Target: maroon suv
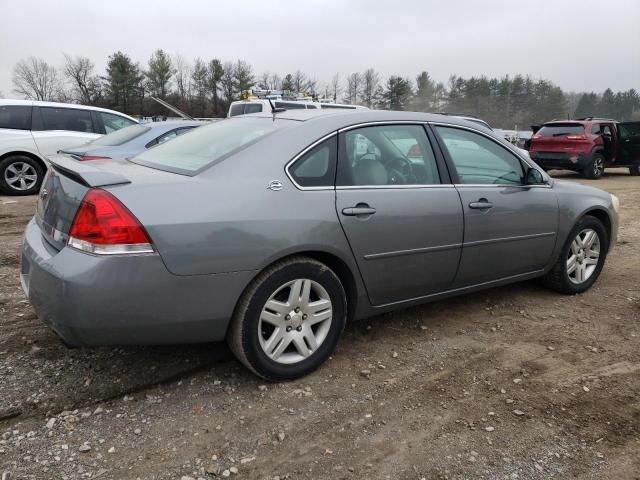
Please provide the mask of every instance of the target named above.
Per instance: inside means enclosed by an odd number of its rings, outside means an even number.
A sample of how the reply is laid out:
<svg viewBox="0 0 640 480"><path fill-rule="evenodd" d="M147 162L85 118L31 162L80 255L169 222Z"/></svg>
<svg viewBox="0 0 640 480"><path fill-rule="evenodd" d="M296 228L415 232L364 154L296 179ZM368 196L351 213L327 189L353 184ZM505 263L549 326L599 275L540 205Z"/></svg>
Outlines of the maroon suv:
<svg viewBox="0 0 640 480"><path fill-rule="evenodd" d="M619 123L613 119L589 118L567 121L554 121L543 124L531 139L529 153L532 159L545 170L564 169L577 171L587 178L599 179L607 167L628 167L631 175L640 175L640 122Z"/></svg>

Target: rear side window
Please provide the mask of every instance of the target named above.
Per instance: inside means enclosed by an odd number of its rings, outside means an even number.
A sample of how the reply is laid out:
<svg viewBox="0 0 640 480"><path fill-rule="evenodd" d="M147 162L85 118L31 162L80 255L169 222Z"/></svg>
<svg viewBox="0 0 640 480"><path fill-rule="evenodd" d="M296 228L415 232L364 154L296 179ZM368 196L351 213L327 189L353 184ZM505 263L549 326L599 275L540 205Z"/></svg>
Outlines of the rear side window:
<svg viewBox="0 0 640 480"><path fill-rule="evenodd" d="M245 108L244 113L247 114L258 113L262 112L262 104L256 103L250 103L245 105Z"/></svg>
<svg viewBox="0 0 640 480"><path fill-rule="evenodd" d="M291 102L275 102L275 107L278 108L284 108L288 110L299 109L304 109L306 108L305 104L301 103Z"/></svg>
<svg viewBox="0 0 640 480"><path fill-rule="evenodd" d="M104 146L118 146L128 142L138 137L152 129L150 127L136 124L111 133L103 136L93 141L91 145Z"/></svg>
<svg viewBox="0 0 640 480"><path fill-rule="evenodd" d="M40 107L44 130L61 130L94 133L93 123L92 122L90 110L83 110L66 108Z"/></svg>
<svg viewBox="0 0 640 480"><path fill-rule="evenodd" d="M289 172L296 183L303 187L331 187L334 185L336 160L337 154L337 143L336 136L333 137L319 144L306 153L300 158L289 168Z"/></svg>
<svg viewBox="0 0 640 480"><path fill-rule="evenodd" d="M200 171L233 155L278 129L298 123L282 119L274 121L270 118L240 117L212 123L213 124L197 128L188 135L181 135L171 141L145 151L135 157L130 161L154 168L187 175L195 175Z"/></svg>
<svg viewBox="0 0 640 480"><path fill-rule="evenodd" d="M241 115L245 114L244 113L244 104L235 104L231 106L230 115L231 117Z"/></svg>
<svg viewBox="0 0 640 480"><path fill-rule="evenodd" d="M105 133L109 134L113 132L136 124L136 123L131 120L121 116L109 113L103 112L96 112L100 117L104 125L105 129Z"/></svg>
<svg viewBox="0 0 640 480"><path fill-rule="evenodd" d="M341 186L366 186L423 185L440 184L440 178L433 150L422 125L383 125L353 129L344 133L341 141L337 179L337 184Z"/></svg>
<svg viewBox="0 0 640 480"><path fill-rule="evenodd" d="M31 124L32 106L6 105L8 106L0 106L0 129L8 129L31 130Z"/></svg>
<svg viewBox="0 0 640 480"><path fill-rule="evenodd" d="M584 127L582 124L570 123L562 124L556 123L554 124L544 125L536 134L545 137L555 137L571 135L580 135L584 134Z"/></svg>
<svg viewBox="0 0 640 480"><path fill-rule="evenodd" d="M320 108L323 109L356 109L356 107L354 106L343 105L331 104L321 104Z"/></svg>

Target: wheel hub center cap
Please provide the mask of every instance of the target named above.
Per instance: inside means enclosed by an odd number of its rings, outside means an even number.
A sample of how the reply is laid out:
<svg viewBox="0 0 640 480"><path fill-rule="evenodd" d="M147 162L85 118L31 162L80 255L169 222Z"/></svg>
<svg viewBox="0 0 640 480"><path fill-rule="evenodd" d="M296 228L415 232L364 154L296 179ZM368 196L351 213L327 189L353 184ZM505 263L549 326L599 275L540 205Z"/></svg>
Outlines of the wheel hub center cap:
<svg viewBox="0 0 640 480"><path fill-rule="evenodd" d="M293 328L296 328L302 325L302 313L293 311L291 312L290 313L290 321L289 325Z"/></svg>

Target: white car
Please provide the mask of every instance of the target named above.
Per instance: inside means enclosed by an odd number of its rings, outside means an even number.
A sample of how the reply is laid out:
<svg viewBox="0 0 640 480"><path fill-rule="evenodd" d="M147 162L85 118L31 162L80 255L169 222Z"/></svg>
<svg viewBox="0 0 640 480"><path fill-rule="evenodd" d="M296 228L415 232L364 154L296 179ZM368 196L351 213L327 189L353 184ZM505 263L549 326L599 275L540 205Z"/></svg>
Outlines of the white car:
<svg viewBox="0 0 640 480"><path fill-rule="evenodd" d="M22 100L0 99L0 193L11 195L27 195L37 193L47 170L47 157L55 154L60 150L85 143L102 135L138 123L134 118L108 109L71 104Z"/></svg>
<svg viewBox="0 0 640 480"><path fill-rule="evenodd" d="M288 110L301 109L323 109L346 110L369 110L365 106L331 103L326 103L304 100L284 100L279 98L270 100L275 108L284 108ZM267 112L271 112L271 105L268 99L250 99L231 102L228 112L227 117L231 117L255 113Z"/></svg>

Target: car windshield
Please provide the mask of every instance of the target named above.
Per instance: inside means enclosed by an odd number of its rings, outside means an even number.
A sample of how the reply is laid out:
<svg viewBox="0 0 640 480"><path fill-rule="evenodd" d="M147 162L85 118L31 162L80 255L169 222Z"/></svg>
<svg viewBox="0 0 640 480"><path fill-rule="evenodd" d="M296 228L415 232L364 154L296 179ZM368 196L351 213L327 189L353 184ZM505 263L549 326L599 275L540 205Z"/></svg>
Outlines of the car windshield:
<svg viewBox="0 0 640 480"><path fill-rule="evenodd" d="M150 130L151 130L151 127L137 124L113 132L103 136L93 141L91 146L118 146L128 142L140 136Z"/></svg>
<svg viewBox="0 0 640 480"><path fill-rule="evenodd" d="M280 119L275 121L270 118L258 118L239 117L231 119L222 120L195 130L188 135L182 136L135 156L131 161L149 167L187 175L194 175L208 167L242 150L265 136L286 125L290 125L295 122Z"/></svg>
<svg viewBox="0 0 640 480"><path fill-rule="evenodd" d="M572 123L557 123L553 124L545 125L536 133L543 137L554 137L572 135L579 135L584 134L584 127L582 124Z"/></svg>

